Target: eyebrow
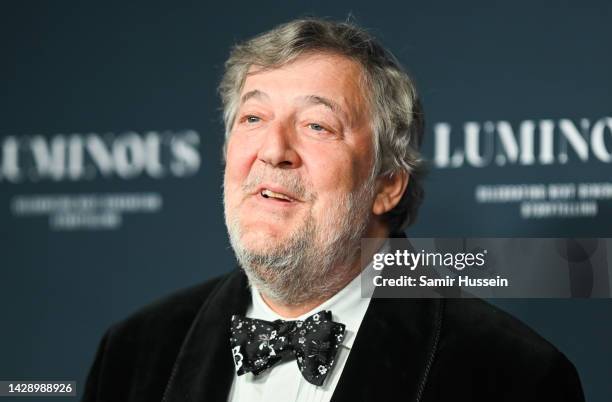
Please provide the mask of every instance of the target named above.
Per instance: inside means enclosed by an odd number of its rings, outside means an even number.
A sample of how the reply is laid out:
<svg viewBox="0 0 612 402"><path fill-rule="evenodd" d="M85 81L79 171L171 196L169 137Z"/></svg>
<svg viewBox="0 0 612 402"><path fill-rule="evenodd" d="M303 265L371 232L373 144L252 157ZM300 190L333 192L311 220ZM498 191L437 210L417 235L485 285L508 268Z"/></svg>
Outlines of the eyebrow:
<svg viewBox="0 0 612 402"><path fill-rule="evenodd" d="M249 100L252 99L256 99L269 100L269 96L266 93L259 90L253 90L246 93L241 97L241 102L239 103L243 104Z"/></svg>
<svg viewBox="0 0 612 402"><path fill-rule="evenodd" d="M298 98L299 101L308 105L322 105L328 108L332 111L339 114L345 115L344 111L338 103L330 99L321 96L313 95L303 96Z"/></svg>
<svg viewBox="0 0 612 402"><path fill-rule="evenodd" d="M339 104L331 99L322 96L314 95L305 95L297 98L298 102L310 106L323 105L335 113L340 115L349 122L347 113L342 108ZM241 105L252 99L257 99L267 101L271 98L263 91L256 89L248 92L243 95L240 102Z"/></svg>

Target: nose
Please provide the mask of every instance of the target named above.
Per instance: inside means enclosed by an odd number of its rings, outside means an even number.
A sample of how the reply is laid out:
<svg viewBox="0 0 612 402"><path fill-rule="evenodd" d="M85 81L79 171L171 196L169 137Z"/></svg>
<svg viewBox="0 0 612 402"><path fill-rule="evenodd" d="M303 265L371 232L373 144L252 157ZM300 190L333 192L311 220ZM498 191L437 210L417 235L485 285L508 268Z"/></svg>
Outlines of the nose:
<svg viewBox="0 0 612 402"><path fill-rule="evenodd" d="M273 167L284 168L297 168L301 162L298 152L297 153L293 146L294 137L290 128L286 125L278 123L276 124L270 124L263 136L264 137L258 152L258 159L267 164Z"/></svg>

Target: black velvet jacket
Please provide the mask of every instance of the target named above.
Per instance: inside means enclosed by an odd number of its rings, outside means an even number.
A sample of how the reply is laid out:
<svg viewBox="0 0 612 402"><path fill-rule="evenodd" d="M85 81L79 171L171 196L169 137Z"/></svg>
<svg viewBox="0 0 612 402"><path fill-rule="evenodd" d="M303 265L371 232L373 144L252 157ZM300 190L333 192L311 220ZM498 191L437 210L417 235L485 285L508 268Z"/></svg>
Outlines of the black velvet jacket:
<svg viewBox="0 0 612 402"><path fill-rule="evenodd" d="M333 402L356 401L512 401L584 401L582 390L575 368L557 349L516 319L483 301L475 299L372 299L332 398ZM102 340L87 382L83 398L84 402L152 402L156 401L182 402L226 401L234 374L234 368L229 343L230 318L232 314L244 314L251 297L244 273L239 269L228 274L176 294L146 307L128 319L110 328Z"/></svg>

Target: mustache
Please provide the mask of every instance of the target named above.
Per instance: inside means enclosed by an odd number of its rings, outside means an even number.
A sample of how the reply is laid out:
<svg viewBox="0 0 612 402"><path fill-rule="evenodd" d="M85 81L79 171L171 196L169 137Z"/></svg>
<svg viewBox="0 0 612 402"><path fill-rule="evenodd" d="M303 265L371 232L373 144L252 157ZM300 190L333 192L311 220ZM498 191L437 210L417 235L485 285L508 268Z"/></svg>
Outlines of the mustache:
<svg viewBox="0 0 612 402"><path fill-rule="evenodd" d="M306 201L311 201L316 199L316 194L307 190L307 188L302 177L294 171L284 169L272 168L266 168L262 169L252 169L242 186L242 190L248 194L254 193L260 184L265 183L273 183L283 187L289 192L299 199Z"/></svg>

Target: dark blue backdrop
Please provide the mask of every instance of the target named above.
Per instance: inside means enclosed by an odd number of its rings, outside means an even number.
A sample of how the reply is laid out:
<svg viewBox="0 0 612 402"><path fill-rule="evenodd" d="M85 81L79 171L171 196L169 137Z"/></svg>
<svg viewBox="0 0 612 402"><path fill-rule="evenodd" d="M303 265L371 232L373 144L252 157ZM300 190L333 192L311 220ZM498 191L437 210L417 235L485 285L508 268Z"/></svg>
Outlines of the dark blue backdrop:
<svg viewBox="0 0 612 402"><path fill-rule="evenodd" d="M234 264L222 220L222 130L216 86L231 44L296 17L310 14L345 19L349 13L381 39L414 74L423 99L428 125L425 153L432 162L425 203L417 224L407 232L411 236L611 236L612 201L604 196L546 200L542 208L555 209L553 216L534 218L521 213L530 200L491 203L475 198L477 186L562 183L576 186L611 182L612 127L608 120L612 114L611 4L605 1L500 2L489 1L444 3L364 1L311 2L307 5L238 1L209 5L204 2L166 3L13 2L0 5L1 80L0 107L0 379L74 379L82 386L100 336L108 326L148 302L174 290L230 270ZM508 300L495 302L524 320L556 345L577 365L589 401L609 401L612 394L612 303L608 300ZM476 127L478 136L485 162L481 168L464 160L455 167L434 163L446 128L450 128L450 151L468 150L464 133ZM503 134L508 123L517 142L523 130L528 134L530 122L534 122L534 159L530 162L527 141L514 155ZM554 143L551 163L540 140L551 124ZM572 206L587 202L586 212L570 217L554 205ZM140 199L143 193L153 196L154 207ZM110 193L123 197L111 202L103 197Z"/></svg>

